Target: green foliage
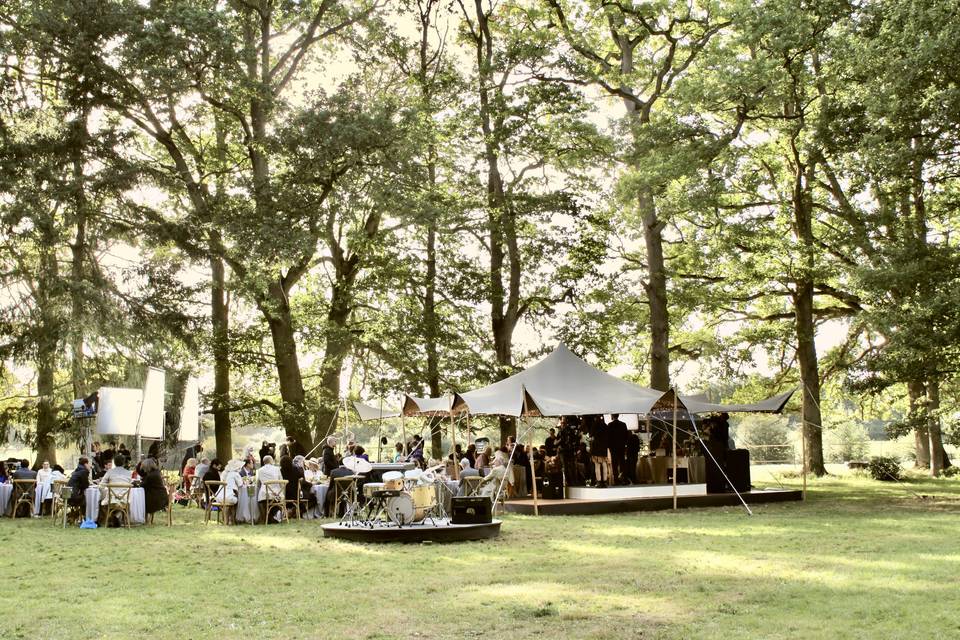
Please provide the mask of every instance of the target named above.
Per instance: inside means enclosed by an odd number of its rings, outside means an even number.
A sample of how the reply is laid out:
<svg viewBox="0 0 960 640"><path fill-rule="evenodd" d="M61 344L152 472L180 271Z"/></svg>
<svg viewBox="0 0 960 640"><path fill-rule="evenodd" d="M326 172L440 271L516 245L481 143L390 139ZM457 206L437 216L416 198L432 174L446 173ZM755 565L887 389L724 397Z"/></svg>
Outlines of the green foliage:
<svg viewBox="0 0 960 640"><path fill-rule="evenodd" d="M749 449L751 462L760 463L775 463L793 462L795 455L794 447L792 443L792 435L783 418L757 415L740 418L732 429L734 439L738 448Z"/></svg>
<svg viewBox="0 0 960 640"><path fill-rule="evenodd" d="M868 471L874 480L883 481L900 481L902 471L899 459L895 457L874 456L869 460Z"/></svg>
<svg viewBox="0 0 960 640"><path fill-rule="evenodd" d="M826 456L829 462L842 462L863 460L869 451L870 440L865 426L857 420L841 420L836 424L828 427L824 434Z"/></svg>

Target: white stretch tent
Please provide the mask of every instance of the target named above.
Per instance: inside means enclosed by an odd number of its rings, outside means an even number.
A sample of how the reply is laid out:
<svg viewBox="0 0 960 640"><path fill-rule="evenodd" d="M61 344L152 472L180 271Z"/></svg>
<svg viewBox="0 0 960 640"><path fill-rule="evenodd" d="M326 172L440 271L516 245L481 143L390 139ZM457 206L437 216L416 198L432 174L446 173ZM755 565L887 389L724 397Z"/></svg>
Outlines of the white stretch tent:
<svg viewBox="0 0 960 640"><path fill-rule="evenodd" d="M98 410L96 418L96 433L103 435L126 435L133 436L137 434L137 421L140 414L143 400L143 390L137 389L106 387L100 387L99 392Z"/></svg>
<svg viewBox="0 0 960 640"><path fill-rule="evenodd" d="M403 416L449 416L451 412L454 396L444 396L437 398L425 398L413 396L406 394L404 398L402 412Z"/></svg>
<svg viewBox="0 0 960 640"><path fill-rule="evenodd" d="M143 403L141 407L136 434L143 438L158 439L163 439L165 386L165 374L163 370L151 367L148 370L143 392Z"/></svg>
<svg viewBox="0 0 960 640"><path fill-rule="evenodd" d="M360 417L361 421L369 421L381 419L400 417L400 412L396 410L375 407L358 401L354 401L353 405Z"/></svg>
<svg viewBox="0 0 960 640"><path fill-rule="evenodd" d="M181 409L179 437L179 441L195 441L199 439L199 391L197 379L191 376L187 380L186 387L184 393L184 400Z"/></svg>
<svg viewBox="0 0 960 640"><path fill-rule="evenodd" d="M479 389L454 395L452 409L455 413L468 412L475 415L537 416L552 417L567 415L612 414L649 414L655 409L672 411L673 403L672 393L639 386L601 371L575 355L562 343L553 352L532 366L508 378ZM679 396L679 408L691 414L730 412L781 412L794 391L792 390L757 403L724 405L708 402L703 395ZM407 399L419 402L436 400L412 398ZM405 403L404 414L415 415L408 412Z"/></svg>
<svg viewBox="0 0 960 640"><path fill-rule="evenodd" d="M476 390L455 395L453 405L454 412L468 411L472 415L545 416L601 414L647 414L664 392L639 386L603 372L576 356L561 343L551 354L527 369L508 378Z"/></svg>

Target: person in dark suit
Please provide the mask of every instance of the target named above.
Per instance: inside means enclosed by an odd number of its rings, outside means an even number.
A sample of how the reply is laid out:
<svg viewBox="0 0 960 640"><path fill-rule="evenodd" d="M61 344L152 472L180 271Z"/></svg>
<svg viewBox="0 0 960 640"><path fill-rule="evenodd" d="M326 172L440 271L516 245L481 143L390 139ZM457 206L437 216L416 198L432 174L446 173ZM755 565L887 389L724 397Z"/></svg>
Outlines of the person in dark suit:
<svg viewBox="0 0 960 640"><path fill-rule="evenodd" d="M612 421L606 425L608 434L608 447L610 452L611 462L611 471L610 484L617 484L621 482L621 476L624 472L625 452L626 448L628 431L625 423L619 420L619 414L612 414Z"/></svg>
<svg viewBox="0 0 960 640"><path fill-rule="evenodd" d="M141 466L142 479L141 486L144 490L145 500L145 510L146 514L152 514L168 507L169 502L167 490L161 473L154 459L147 458L142 461Z"/></svg>
<svg viewBox="0 0 960 640"><path fill-rule="evenodd" d="M67 484L72 490L68 503L73 506L81 506L85 507L85 491L90 485L90 479L92 467L90 459L86 457L81 457L78 462L78 466L73 472L70 477Z"/></svg>
<svg viewBox="0 0 960 640"><path fill-rule="evenodd" d="M12 475L13 480L37 480L37 472L31 469L28 460L24 459L20 461L20 465L18 469L16 469Z"/></svg>
<svg viewBox="0 0 960 640"><path fill-rule="evenodd" d="M322 461L321 470L324 474L328 475L339 466L339 463L334 448L336 444L336 438L331 436L327 438L321 454Z"/></svg>

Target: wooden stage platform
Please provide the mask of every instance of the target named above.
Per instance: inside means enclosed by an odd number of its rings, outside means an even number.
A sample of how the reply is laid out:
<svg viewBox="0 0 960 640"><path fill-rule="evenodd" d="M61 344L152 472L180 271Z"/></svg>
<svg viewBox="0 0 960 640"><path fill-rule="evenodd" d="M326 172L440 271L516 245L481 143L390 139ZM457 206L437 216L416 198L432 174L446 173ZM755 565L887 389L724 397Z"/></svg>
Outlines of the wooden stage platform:
<svg viewBox="0 0 960 640"><path fill-rule="evenodd" d="M667 510L672 509L673 503L672 495L666 496L628 497L613 497L609 499L585 499L539 500L539 515L587 515L642 511ZM742 505L735 493L722 494L678 495L678 508L692 508ZM770 503L802 500L802 492L798 490L776 489L755 489L741 494L748 504ZM533 499L512 499L505 503L505 512L533 515Z"/></svg>

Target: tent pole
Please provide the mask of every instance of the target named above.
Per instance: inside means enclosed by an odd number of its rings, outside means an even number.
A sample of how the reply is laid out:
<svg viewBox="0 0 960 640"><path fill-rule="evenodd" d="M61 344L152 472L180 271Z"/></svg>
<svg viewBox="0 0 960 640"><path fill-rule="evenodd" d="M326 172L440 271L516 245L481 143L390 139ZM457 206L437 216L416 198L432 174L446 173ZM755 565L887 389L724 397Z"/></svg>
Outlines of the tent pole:
<svg viewBox="0 0 960 640"><path fill-rule="evenodd" d="M405 426L405 415L401 410L401 419L402 441L402 452L401 459L405 461L408 459L407 442Z"/></svg>
<svg viewBox="0 0 960 640"><path fill-rule="evenodd" d="M807 471L806 448L806 424L804 404L805 398L803 396L801 403L801 433L800 431L801 443L802 469L802 500L806 501L807 481ZM804 389L805 394L806 389Z"/></svg>
<svg viewBox="0 0 960 640"><path fill-rule="evenodd" d="M454 421L454 415L452 409L449 414L451 429L451 441L453 465L453 480L459 480L459 461L457 460L456 449L456 429Z"/></svg>
<svg viewBox="0 0 960 640"><path fill-rule="evenodd" d="M379 401L378 429L377 441L378 445L377 462L380 463L382 454L382 428L383 414L382 416L383 408L383 398L381 393Z"/></svg>
<svg viewBox="0 0 960 640"><path fill-rule="evenodd" d="M674 386L673 422L672 445L672 463L673 469L672 486L673 508L675 511L678 507L677 486L677 446L676 442L677 434L677 419L678 397Z"/></svg>

